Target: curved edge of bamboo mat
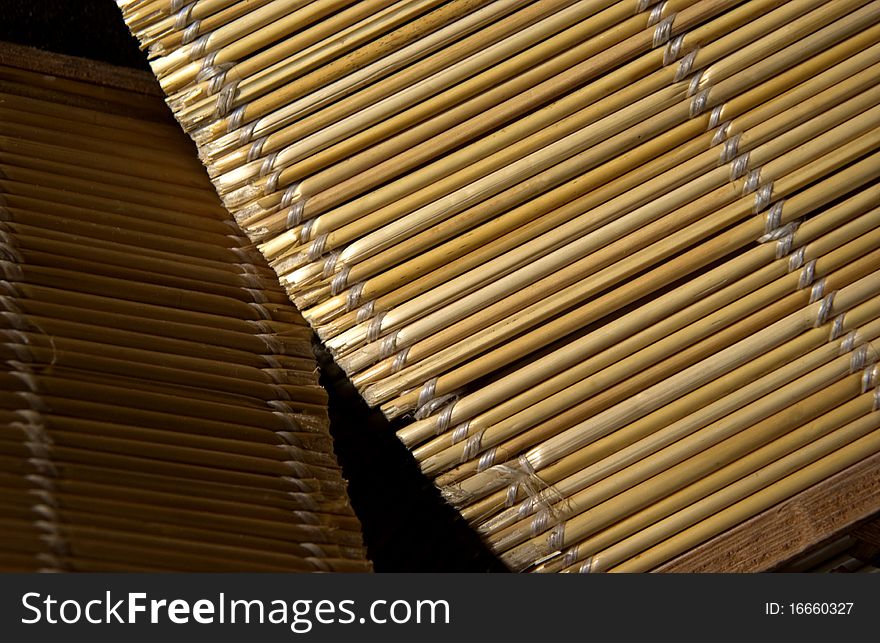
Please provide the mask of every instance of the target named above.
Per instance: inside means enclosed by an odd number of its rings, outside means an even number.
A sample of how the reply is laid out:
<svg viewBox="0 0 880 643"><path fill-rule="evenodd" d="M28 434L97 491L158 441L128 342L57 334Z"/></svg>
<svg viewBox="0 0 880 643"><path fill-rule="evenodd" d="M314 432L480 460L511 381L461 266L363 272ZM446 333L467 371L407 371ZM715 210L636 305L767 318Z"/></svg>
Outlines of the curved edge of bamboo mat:
<svg viewBox="0 0 880 643"><path fill-rule="evenodd" d="M42 50L37 48L0 41L0 64L21 69L79 81L91 83L105 87L157 97L164 99L165 95L152 73L114 65L105 62ZM172 118L169 110L168 119Z"/></svg>
<svg viewBox="0 0 880 643"><path fill-rule="evenodd" d="M730 529L665 563L651 571L665 573L699 573L718 572L751 573L768 571L824 541L851 528L880 510L880 454L875 454L814 486Z"/></svg>

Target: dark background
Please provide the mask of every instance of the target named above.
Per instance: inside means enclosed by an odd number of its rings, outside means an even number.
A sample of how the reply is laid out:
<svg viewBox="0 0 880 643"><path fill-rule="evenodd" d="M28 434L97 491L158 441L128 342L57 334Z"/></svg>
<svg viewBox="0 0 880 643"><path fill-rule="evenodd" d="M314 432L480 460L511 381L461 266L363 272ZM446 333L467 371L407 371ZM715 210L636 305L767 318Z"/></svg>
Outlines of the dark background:
<svg viewBox="0 0 880 643"><path fill-rule="evenodd" d="M363 525L365 543L376 570L405 572L504 571L504 567L482 544L476 535L452 508L446 505L433 485L421 475L414 459L394 435L394 429L380 412L369 409L327 354L321 354L322 382L330 394L331 430L336 441L336 451L349 485L352 504ZM0 39L49 51L99 60L117 65L149 70L146 58L129 33L113 0L0 0Z"/></svg>

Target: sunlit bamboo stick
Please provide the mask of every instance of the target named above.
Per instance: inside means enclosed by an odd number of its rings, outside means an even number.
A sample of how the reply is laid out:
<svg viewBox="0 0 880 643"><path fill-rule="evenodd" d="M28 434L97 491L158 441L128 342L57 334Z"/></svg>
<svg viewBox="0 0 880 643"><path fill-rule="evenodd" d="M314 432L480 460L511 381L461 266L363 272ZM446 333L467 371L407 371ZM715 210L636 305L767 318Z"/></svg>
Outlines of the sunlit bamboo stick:
<svg viewBox="0 0 880 643"><path fill-rule="evenodd" d="M628 282L610 294L615 298L625 297L632 301L636 292L647 294L661 286L672 282L673 270L678 269L675 279L683 275L681 264L690 260L691 270L725 254L733 249L723 234L667 261L657 268L655 274L670 271L668 278L659 280L645 277L636 282ZM536 319L547 319L551 314L564 312L568 307L583 301L587 296L599 294L602 279L608 279L608 285L620 282L615 272L622 269L629 277L634 273L625 262L617 266L611 266L587 282L576 283L560 291L551 300L544 300L518 311L514 318L526 322L522 330L533 326ZM807 176L819 178L828 171L821 166L840 167L840 155L853 160L871 149L875 143L866 136L843 147L787 176L783 173L782 178L774 182L779 194L788 194L808 184ZM725 221L733 223L746 217L753 203L747 205L740 200L717 212L711 220L703 219L689 227L687 235L680 233L659 242L661 248L675 246L682 250L690 246L689 240L705 239L708 235L698 230L708 228L714 232L722 229ZM418 381L423 381L419 368L430 371L438 367L427 362L420 367L416 366L405 369L381 385L375 384L364 390L365 397L372 402L388 398ZM540 330L540 347L559 336L550 331L551 326L573 324L577 318L579 328L599 311L598 306L607 302L595 298L587 304L543 326ZM500 322L469 342L467 347L453 350L472 352L483 346L487 348L496 345L501 338L509 338L518 328L509 318ZM393 416L409 407L418 399L418 391L404 394L382 407ZM436 392L439 396L450 391L443 379L451 382L453 378L448 373L438 378ZM524 334L498 351L513 350L514 344L526 342L529 336ZM646 256L634 255L633 261L643 261L642 267L647 268L655 263ZM464 368L475 368L480 361L490 361L485 357L472 361ZM771 168L772 162L764 168L770 176L780 176ZM821 145L824 141L820 137L805 145ZM445 356L446 361L455 354L450 350ZM609 310L606 304L602 314L607 314ZM780 165L790 160L782 157ZM731 219L724 217L729 212ZM880 133L876 129L873 137Z"/></svg>
<svg viewBox="0 0 880 643"><path fill-rule="evenodd" d="M830 477L880 449L880 432L874 432L834 452L731 506L724 511L719 511L703 521L683 531L673 539L664 542L642 553L629 562L618 565L609 571L627 572L648 569L696 544L797 493L822 480ZM864 422L874 421L875 414Z"/></svg>
<svg viewBox="0 0 880 643"><path fill-rule="evenodd" d="M418 256L414 259L389 269L395 249L384 252L351 267L347 281L359 284L360 301L371 302L376 314L409 299L476 266L488 277L493 275L485 263L493 257L527 242L538 235L564 223L582 202L599 205L606 194L611 198L637 186L711 146L716 132L708 132L651 160L651 156L671 142L667 136L659 136L612 161L623 169L611 171L610 166L603 166L509 212ZM811 96L813 86L819 91L847 77L863 65L880 60L880 44L857 54L850 48L861 35L813 58L776 78L783 87L794 87L777 99L739 116L743 107L764 101L771 91L766 83L723 104L721 113L733 118L727 130L731 136L762 120L762 114L772 115ZM321 328L322 335L332 337L355 325L356 312L350 312L337 321L327 322L348 306L350 290L303 311L309 320ZM449 235L441 224L402 243L408 245L435 243L438 233L442 238ZM681 131L682 139L704 128L703 121L709 118L708 114L681 125L670 133ZM797 83L816 73L816 65L842 58L846 60L816 77L816 84L809 82ZM558 202L566 202L566 206L533 222L532 217ZM477 211L467 211L449 221L464 228L466 217L479 216ZM569 197L585 193L586 197L571 201ZM361 283L361 278L371 274L378 276ZM617 173L635 167L622 177ZM313 300L301 295L304 304ZM880 25L872 30L880 36Z"/></svg>
<svg viewBox="0 0 880 643"><path fill-rule="evenodd" d="M532 370L518 372L495 382L491 388L459 399L452 408L449 421L454 426L541 384L546 379L541 373L545 366L553 364L552 371L561 373L595 354L644 330L649 324L659 324L657 331L668 328L671 333L697 318L739 298L739 291L731 288L721 290L730 280L743 277L764 267L776 249L766 248L753 250L696 278L692 283L678 289L667 297L647 304L638 311L619 318L613 329L617 331L606 339L598 332L591 336L594 340L556 351L534 362ZM836 191L819 197L831 184L820 184L786 201L779 224L783 226L823 205L828 198L835 198ZM399 436L405 443L412 445L435 433L438 419L432 417L411 424L400 431ZM876 185L839 207L846 212L862 212L864 208L877 207L880 192ZM852 179L851 187L857 187L877 174L871 163L877 163L874 156L867 162L841 174L841 178ZM763 216L743 225L739 232L743 241L758 237L764 229ZM643 347L660 339L668 333L637 336L650 338L635 346ZM866 179L857 179L858 171L867 171ZM566 380L560 375L557 380L569 384L577 380ZM521 409L538 401L529 399ZM816 229L809 222L807 230ZM613 364L621 355L608 362ZM837 220L832 211L832 220Z"/></svg>
<svg viewBox="0 0 880 643"><path fill-rule="evenodd" d="M221 89L214 79L204 80L169 97L169 103L183 125L191 130L223 110L234 108L289 78L304 74L367 42L437 4L439 0L399 0L393 3L385 0L376 2L360 2L339 13L320 21L303 32L293 35L221 72L222 76ZM229 93L233 94L231 102L227 103Z"/></svg>
<svg viewBox="0 0 880 643"><path fill-rule="evenodd" d="M555 498L567 498L565 505L557 510L560 517L574 515L577 511L576 498L588 496L593 486L618 474L625 477L635 463L648 476L652 475L648 460L674 443L683 448L684 440L709 439L709 425L719 438L733 434L714 431L738 414L746 413L748 408L768 401L771 395L782 395L782 389L790 390L793 382L808 375L822 387L853 371L860 371L866 360L869 364L878 357L871 344L878 336L878 325L875 318L857 329L853 337L854 347L848 351L849 345L838 339L828 342L828 328L822 338L812 337L810 342L797 338L728 373L721 381L712 382L690 393L657 412L645 416L636 423L640 425L632 434L641 438L624 445L607 457L594 462L586 461L578 472L555 484L535 497L535 508L555 504ZM500 542L523 542L526 537L518 525L535 511L526 511L515 519L512 511L507 511L479 526L481 531ZM791 404L796 398L782 398L784 404ZM878 313L876 301L871 314ZM703 447L707 448L712 445L707 441Z"/></svg>
<svg viewBox="0 0 880 643"><path fill-rule="evenodd" d="M587 423L593 430L587 430L578 425L554 435L528 451L522 456L532 470L540 470L645 414L714 379L717 375L739 366L765 351L773 348L813 326L820 309L836 314L859 304L876 295L869 282L877 276L873 274L862 278L836 292L831 307L819 301L789 315L765 328L761 334L742 340L640 392L627 403L620 403L590 418ZM496 466L458 483L448 495L449 500L459 502L474 495L478 497L499 486L503 486L509 478L505 466Z"/></svg>
<svg viewBox="0 0 880 643"><path fill-rule="evenodd" d="M671 85L678 66L672 65L652 75L649 82L636 83L595 103L583 91L570 94L561 101L563 106L578 100L577 106L589 105L573 115L548 127L547 112L541 111L517 122L515 130L528 132L533 123L537 132L508 148L499 151L474 165L468 166L423 190L376 210L361 199L323 215L311 223L307 240L314 240L326 232L328 236L320 242L323 249L331 250L357 239L341 251L338 262L348 263L370 255L388 246L392 238L405 228L409 234L422 230L442 217L447 218L465 207L538 172L633 124L637 123L684 98L686 94L685 84ZM752 41L758 34L753 25L746 25L699 51L697 65L709 63ZM294 228L259 247L270 260L280 255L299 231ZM618 90L630 76L611 75L601 78L589 86L592 95L604 96L603 84ZM766 15L787 23L798 5L794 2ZM601 130L596 125L581 132L576 130L607 115L608 119ZM814 22L802 18L796 21L804 29L815 29ZM306 263L311 252L302 251L297 256L297 263ZM370 200L380 200L385 189L369 195ZM660 93L652 101L644 98L656 91ZM775 40L777 47L784 47L785 41ZM833 17L829 14L821 19L828 21ZM613 113L624 108L620 116ZM422 180L414 176L409 182Z"/></svg>
<svg viewBox="0 0 880 643"><path fill-rule="evenodd" d="M618 449L625 449L642 439L657 427L650 420L667 417L666 408L658 411L563 458L552 465L540 470L540 479L544 484L565 486L571 483L580 490L579 481L589 479L589 474L579 475L582 469L596 468L599 462L610 462ZM471 520L479 520L485 530L496 530L510 525L521 517L518 513L504 508L511 497L515 502L526 497L521 484L505 491L493 493L463 509L463 513ZM828 327L821 332L817 329L809 331L773 351L774 358L789 354L793 360L808 350L820 347L829 339ZM842 331L849 333L870 322L876 311L878 302L875 298L848 311L842 319L843 325ZM762 356L734 372L753 372L756 377L779 365ZM703 386L703 390L712 390L722 395L733 390L729 385L730 381L725 377ZM536 498L547 498L551 501L560 496L555 493L547 493L542 486L537 492ZM534 507L527 501L515 506L527 513L532 513ZM698 394L690 394L688 398L696 402L692 408L698 409L700 401ZM765 325L769 322L760 315L752 316ZM684 402L677 402L675 412L686 407ZM748 335L736 333L732 340L742 339ZM655 379L642 384L642 388L661 380ZM599 411L611 407L609 403L599 407ZM745 332L755 332L755 327L746 327ZM697 359L687 360L684 365L692 365ZM861 340L861 335L855 334L853 341ZM632 393L625 398L617 398L618 402L631 397ZM722 348L733 343L727 341ZM724 334L732 334L725 329Z"/></svg>
<svg viewBox="0 0 880 643"><path fill-rule="evenodd" d="M548 286L536 279L553 273L553 287L561 289L574 279L580 279L596 270L587 266L603 267L611 264L602 254L614 256L612 242L620 239L625 248L615 256L623 257L660 239L670 231L680 229L708 208L722 207L739 193L728 189L710 205L690 208L685 223L674 223L672 217L660 218L660 214L694 200L729 181L729 169L724 166L708 171L717 161L717 153L710 150L626 195L559 227L520 250L515 250L499 259L496 263L507 261L522 267L492 281L481 289L458 286L455 281L387 312L381 320L381 331L397 330L396 345L403 348L433 333L430 341L441 348L451 344L443 339L443 332L455 330L452 324L491 302L513 294L519 308L529 304L527 284L548 294ZM790 118L788 113L780 114L741 136L742 153L749 152L756 168L780 153L812 138L825 128L845 121L880 99L880 87L862 93L853 99L835 107L823 116L795 128L784 136L773 137ZM362 347L356 356L344 357L348 351L359 346L351 340L366 337L368 326L364 325L327 342L328 346L339 353L350 370L357 372L380 355L375 344ZM664 189L664 196L630 212L618 205L619 200L637 202L639 190L654 191L656 183L667 186L681 175L699 177L674 190ZM436 300L449 300L456 289L472 291L452 304L419 320L420 313L437 309ZM816 99L821 104L823 98L831 105L839 94L830 91L831 96ZM761 169L764 180L773 180L768 166ZM591 251L586 263L573 263ZM580 240L564 243L579 234L583 235ZM456 317L455 306L464 311ZM415 363L420 357L413 355L410 363ZM799 131L803 134L798 137L790 135ZM476 309L470 302L479 302ZM805 150L790 154L805 154ZM803 162L811 158L801 156ZM517 260L516 254L526 259Z"/></svg>
<svg viewBox="0 0 880 643"><path fill-rule="evenodd" d="M148 51L151 58L164 55L170 50L193 41L198 36L209 33L242 16L246 13L266 4L272 0L258 0L247 3L222 0L226 7L217 2L212 3L201 1L194 3L191 8L182 9L163 20L154 22L148 27L136 33L142 44Z"/></svg>
<svg viewBox="0 0 880 643"><path fill-rule="evenodd" d="M578 75L572 66L600 51L607 40L616 38L617 30L644 31L645 16L635 16L615 26L621 15L628 16L632 6L619 2L607 9L498 64L358 133L352 135L324 150L314 150L311 155L282 169L279 180L282 185L296 177L307 177L300 185L301 198L316 192L375 163L374 159L387 157L393 153L406 152L408 166L396 161L398 173L417 162L431 146L437 154L498 125L555 95ZM280 203L280 194L257 200L255 216L248 217L247 225L261 221L258 217ZM244 198L259 188L263 180L241 191ZM433 144L424 143L416 150L413 145L441 132L444 136L432 138ZM308 217L322 211L319 205L310 202ZM610 27L613 32L581 42L588 35L596 35ZM234 193L225 196L227 203L234 204L239 197ZM370 145L396 132L401 132L393 139ZM592 73L598 73L598 65L592 65ZM499 76L507 78L503 83L496 82ZM361 151L356 157L350 155L352 151ZM426 122L421 122L426 115L432 117ZM320 170L321 176L309 176ZM443 141L438 149L436 138ZM454 131L449 126L459 123ZM552 82L546 80L556 74Z"/></svg>
<svg viewBox="0 0 880 643"><path fill-rule="evenodd" d="M282 88L284 98L279 94L277 98L270 93L259 102L253 102L246 106L241 118L242 123L254 123L252 136L263 136L301 116L299 98L311 107L325 105L358 88L366 86L375 78L402 68L413 60L452 43L523 5L522 0L454 0L401 27L397 35L407 41L407 34L417 38L404 47L389 48L383 38L366 45L379 55L374 62L361 68L357 62L369 54L357 51L334 62L330 69L318 70L322 77L334 79L334 66L351 73L315 91L316 87L307 85L304 92L297 91L297 82ZM229 116L206 125L202 131L193 133L197 142L213 141L205 151L212 158L238 144L240 134L229 127ZM266 115L254 121L247 113L247 107L254 111L270 100L275 100L274 107L285 106L274 111L266 111ZM267 151L275 148L267 142Z"/></svg>
<svg viewBox="0 0 880 643"><path fill-rule="evenodd" d="M757 325L774 321L774 317L763 314L762 305L769 311L788 313L808 302L809 293L783 298L788 305L780 311L776 301L779 296L798 288L799 272L791 277L771 285L745 297L740 306L725 308L706 319L688 327L690 342L682 342L685 334L681 331L600 371L593 365L589 381L584 381L510 417L487 426L479 422L472 422L467 431L468 437L481 431L480 444L484 450L539 424L534 437L522 439L535 444L540 436L562 429L629 396L646 382L655 381L671 374L677 366L684 367L732 343L729 338L741 339L757 326L749 317L747 322L736 322L743 314L741 310L757 311ZM863 276L845 265L849 262L861 261L862 272L870 269L869 260L862 260L862 255L880 241L880 234L869 239L851 242L815 264L822 272L815 278L826 279L827 284L847 285L848 273ZM430 475L461 461L467 445L462 444L439 456L425 457L438 447L415 450L425 472ZM710 340L699 341L708 334L706 329L712 321L716 324L727 322L728 326ZM625 368L638 374L629 379L621 376ZM608 386L623 383L614 387L615 394L611 395ZM872 260L880 256L869 252L867 256ZM500 454L496 450L495 457L506 452L508 448L502 448ZM648 368L659 361L658 368Z"/></svg>
<svg viewBox="0 0 880 643"><path fill-rule="evenodd" d="M880 415L871 411L870 398L873 393L868 393L799 428L716 472L623 521L620 527L615 526L576 546L576 552L569 557L569 571L579 570L582 561L589 558L591 564L584 566L584 571L604 571L611 566L636 555L649 544L659 542L663 534L672 534L691 523L723 510L725 505L738 497L745 499L749 493L759 493L764 486L837 449L846 447L880 427ZM539 571L562 570L565 562L555 561ZM613 542L628 532L634 534L624 540ZM634 531L635 525L648 525L641 532ZM678 513L666 515L676 508ZM764 466L760 469L753 469L760 464ZM852 421L842 424L852 416Z"/></svg>
<svg viewBox="0 0 880 643"><path fill-rule="evenodd" d="M502 123L513 116L522 113L583 82L585 78L594 77L604 69L647 49L651 43L650 33L641 33L600 54L607 46L608 35L588 40L524 73L514 77L474 98L468 104L451 106L459 101L454 95L472 94L471 86L490 73L496 78L517 61L513 60L501 64L497 69L486 72L451 89L449 114L439 114L431 120L444 122L469 105L475 104L466 114L479 114L485 110L481 105L493 105L498 102L497 94L506 102L481 116L486 120L476 119L462 133L470 137L472 128L489 128L493 122ZM300 179L327 165L323 157L340 160L363 148L369 140L379 140L391 132L397 131L408 122L417 123L427 115L435 114L435 98L408 109L396 116L340 143L322 153L284 168L279 176L280 185ZM687 27L719 12L719 8L714 4L698 4L676 15L675 29ZM662 64L662 56L658 52L640 59L627 75L634 81ZM281 195L277 193L246 207L248 219L265 215L280 202ZM590 18L590 24L613 20L612 8ZM449 139L444 139L443 145L453 144L458 139L454 132L447 132ZM255 188L249 187L242 190L242 198L248 198ZM541 83L519 97L515 95L536 82ZM407 150L412 144L400 142L395 149ZM227 197L231 205L239 196L233 193ZM766 6L771 7L779 2L766 2ZM719 28L713 21L707 28ZM555 74L551 80L544 80ZM260 180L254 186L262 185Z"/></svg>
<svg viewBox="0 0 880 643"><path fill-rule="evenodd" d="M819 383L809 382L809 375L733 415L723 424L725 428L714 435L705 446L705 450L695 453L687 448L697 441L699 434L651 457L669 455L670 466L661 470L645 467L642 472L651 471L657 475L629 488L618 496L595 505L589 510L565 521L561 547L566 547L612 523L614 519L609 520L610 513L621 516L643 508L653 500L661 499L679 487L710 473L795 428L804 419L812 420L836 407L842 401L848 401L862 392L863 374L859 372L828 386L826 378ZM529 540L505 552L501 557L515 569L521 569L547 554L547 536ZM759 418L755 424L740 425L737 432L729 432L726 428L736 426L735 420L748 416ZM802 383L805 391L817 391L806 397L793 392L795 402L783 393ZM591 487L590 491L600 498L605 486L601 483ZM764 415L766 407L778 409L774 415ZM684 454L685 460L679 460L679 453ZM843 368L849 369L849 358ZM821 368L812 379L818 379Z"/></svg>

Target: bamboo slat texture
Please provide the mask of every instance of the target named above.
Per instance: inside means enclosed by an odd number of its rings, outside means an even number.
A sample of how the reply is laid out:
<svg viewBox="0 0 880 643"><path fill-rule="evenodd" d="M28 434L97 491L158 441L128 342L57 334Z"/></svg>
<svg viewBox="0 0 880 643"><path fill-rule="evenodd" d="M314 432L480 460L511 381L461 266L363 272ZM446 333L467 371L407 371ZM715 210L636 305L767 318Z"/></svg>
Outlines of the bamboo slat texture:
<svg viewBox="0 0 880 643"><path fill-rule="evenodd" d="M271 269L221 205L191 145L167 112L158 90L124 75L115 83L115 68L67 59L58 62L26 49L4 45L0 51L0 412L0 569L23 571L368 571L359 523L350 506L329 433L326 393L318 384L311 329L289 301Z"/></svg>
<svg viewBox="0 0 880 643"><path fill-rule="evenodd" d="M143 48L176 116L194 140L223 203L270 263L288 294L369 404L410 421L398 433L426 473L510 568L519 571L629 571L658 569L677 556L880 451L877 352L880 312L880 0L564 0L332 1L243 3L116 0Z"/></svg>

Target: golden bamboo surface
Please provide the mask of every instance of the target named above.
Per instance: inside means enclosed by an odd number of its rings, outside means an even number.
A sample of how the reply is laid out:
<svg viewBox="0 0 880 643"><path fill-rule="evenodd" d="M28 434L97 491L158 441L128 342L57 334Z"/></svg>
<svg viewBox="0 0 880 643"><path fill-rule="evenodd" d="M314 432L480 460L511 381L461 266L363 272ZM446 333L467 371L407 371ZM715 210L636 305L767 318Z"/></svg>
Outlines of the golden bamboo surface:
<svg viewBox="0 0 880 643"><path fill-rule="evenodd" d="M120 2L123 16L145 49L176 117L193 138L225 206L275 270L287 293L370 405L406 422L397 434L443 493L511 569L539 571L640 571L654 568L880 451L877 350L880 331L880 1L876 0L458 0L262 2L245 12L241 1L199 0L175 12L171 2Z"/></svg>
<svg viewBox="0 0 880 643"><path fill-rule="evenodd" d="M28 68L29 50L4 46L0 54L0 414L0 568L21 571L368 571L359 523L351 508L329 432L326 392L318 384L311 329L290 303L273 272L220 203L189 142L164 109L159 93L128 91ZM112 81L113 68L100 67Z"/></svg>

